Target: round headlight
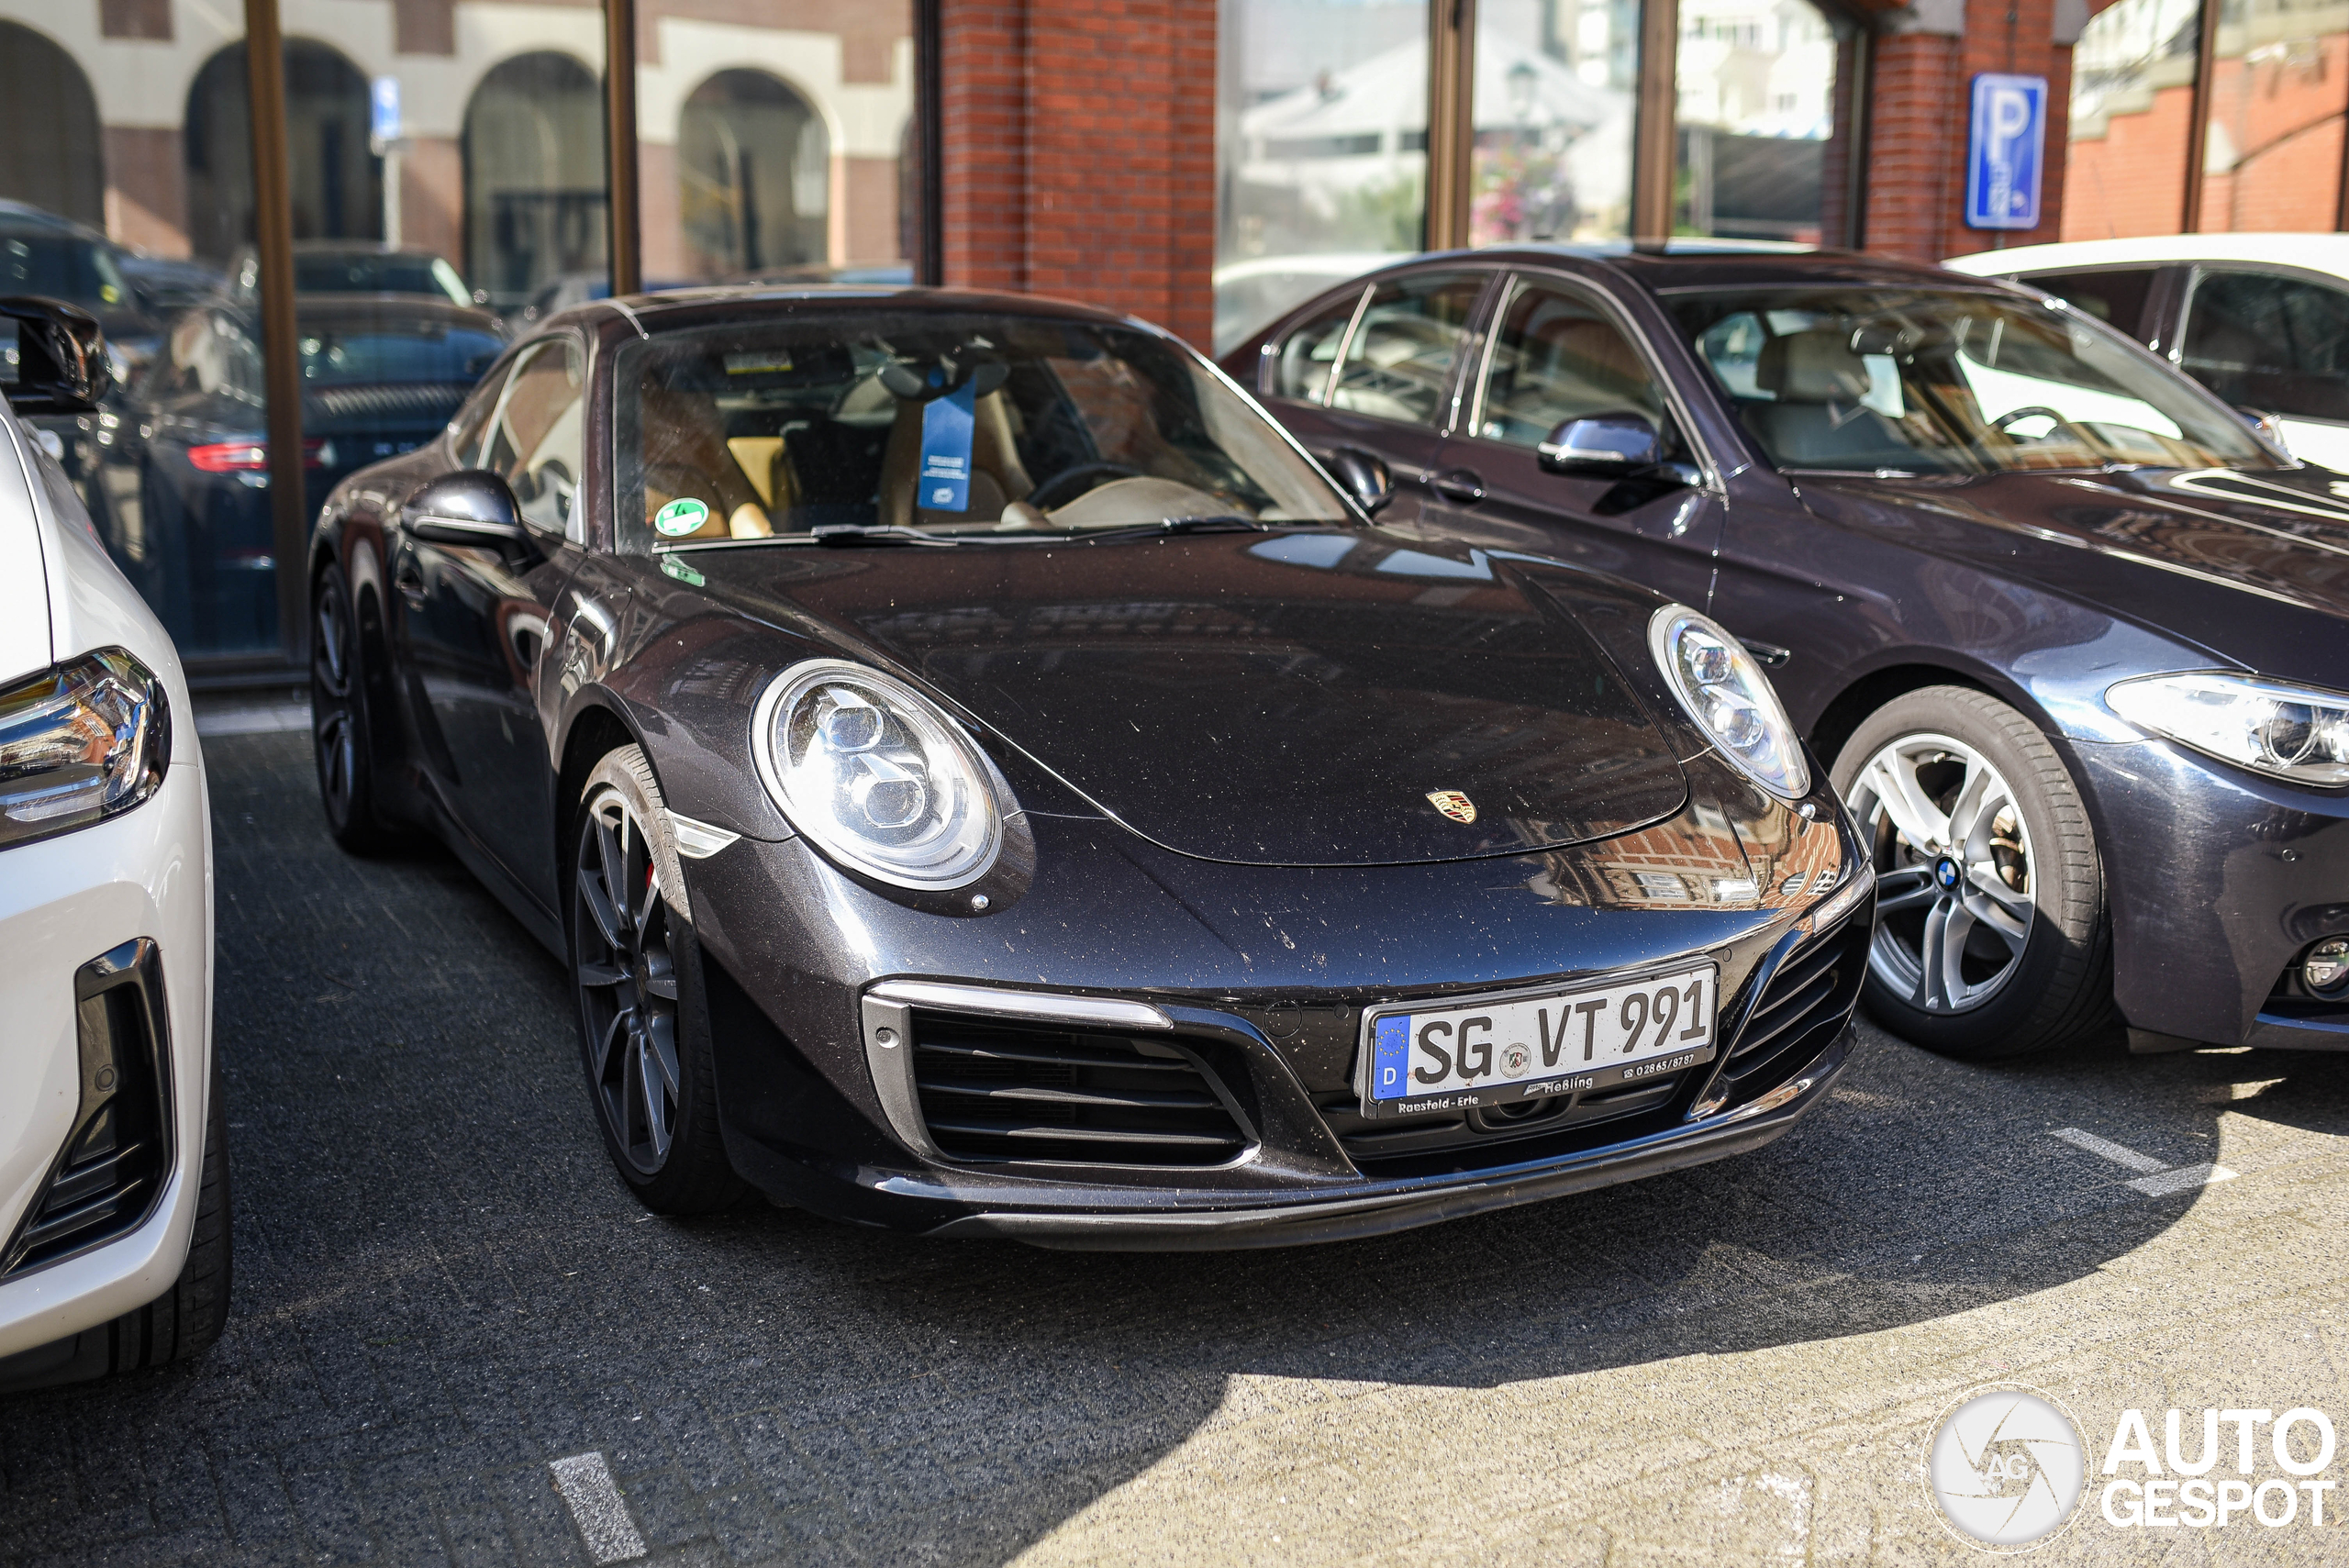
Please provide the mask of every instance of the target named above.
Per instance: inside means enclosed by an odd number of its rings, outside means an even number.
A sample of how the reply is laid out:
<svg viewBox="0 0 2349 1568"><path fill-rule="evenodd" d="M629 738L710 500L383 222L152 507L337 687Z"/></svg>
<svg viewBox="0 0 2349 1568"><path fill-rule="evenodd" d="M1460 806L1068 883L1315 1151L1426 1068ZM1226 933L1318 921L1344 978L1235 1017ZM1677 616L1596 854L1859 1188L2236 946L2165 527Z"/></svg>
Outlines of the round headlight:
<svg viewBox="0 0 2349 1568"><path fill-rule="evenodd" d="M1734 637L1708 617L1686 606L1669 605L1659 608L1650 621L1650 642L1653 656L1687 713L1733 763L1775 795L1792 800L1809 794L1810 784L1799 740L1763 671Z"/></svg>
<svg viewBox="0 0 2349 1568"><path fill-rule="evenodd" d="M792 825L836 862L877 879L910 889L934 892L963 886L985 875L999 853L1010 793L999 773L957 724L910 685L881 673L842 661L818 660L796 664L775 677L761 698L753 716L753 751L763 782Z"/></svg>

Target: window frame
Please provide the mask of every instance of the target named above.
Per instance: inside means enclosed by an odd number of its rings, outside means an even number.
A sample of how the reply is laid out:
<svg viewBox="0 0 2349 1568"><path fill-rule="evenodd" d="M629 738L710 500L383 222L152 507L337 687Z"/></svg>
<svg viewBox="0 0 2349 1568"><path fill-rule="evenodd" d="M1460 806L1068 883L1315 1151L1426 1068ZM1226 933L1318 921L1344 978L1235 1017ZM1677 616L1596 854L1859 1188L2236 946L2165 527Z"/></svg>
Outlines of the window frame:
<svg viewBox="0 0 2349 1568"><path fill-rule="evenodd" d="M1333 414L1424 430L1439 438L1450 437L1457 429L1468 368L1484 355L1482 338L1489 322L1497 287L1510 271L1504 263L1469 259L1449 259L1398 272L1375 274L1364 280L1353 316L1341 341L1319 406ZM1464 318L1462 344L1448 373L1441 405L1442 418L1429 422L1403 421L1340 406L1334 402L1348 358L1378 290L1385 285L1453 274L1469 278L1482 273L1478 291Z"/></svg>
<svg viewBox="0 0 2349 1568"><path fill-rule="evenodd" d="M1540 285L1581 300L1621 333L1645 365L1660 390L1690 461L1701 473L1699 488L1719 492L1724 487L1721 476L1727 470L1710 450L1681 384L1657 346L1617 299L1589 281L1572 273L1547 269L1520 267L1507 269L1502 290L1489 298L1481 330L1484 338L1475 385L1475 396L1464 428L1451 432L1460 438L1519 450L1525 449L1481 436L1489 371L1502 325L1520 289Z"/></svg>

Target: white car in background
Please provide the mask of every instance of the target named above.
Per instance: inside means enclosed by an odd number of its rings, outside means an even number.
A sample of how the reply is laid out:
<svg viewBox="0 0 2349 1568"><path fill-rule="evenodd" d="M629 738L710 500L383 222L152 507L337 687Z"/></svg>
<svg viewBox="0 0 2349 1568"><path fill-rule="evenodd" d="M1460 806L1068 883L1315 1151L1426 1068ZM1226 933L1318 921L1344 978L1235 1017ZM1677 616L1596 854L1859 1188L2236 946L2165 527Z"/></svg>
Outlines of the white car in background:
<svg viewBox="0 0 2349 1568"><path fill-rule="evenodd" d="M213 896L206 788L182 667L163 629L105 551L67 478L22 415L86 412L106 390L106 349L95 319L54 301L0 299L0 329L17 338L0 372L10 412L0 413L0 1391L48 1385L188 1358L219 1337L231 1272L225 1127L212 1045Z"/></svg>
<svg viewBox="0 0 2349 1568"><path fill-rule="evenodd" d="M2073 242L1981 252L1948 260L1943 264L1965 272L2012 279L2051 294L2132 334L2244 412L2272 417L2271 430L2302 461L2349 473L2349 233L2179 235Z"/></svg>

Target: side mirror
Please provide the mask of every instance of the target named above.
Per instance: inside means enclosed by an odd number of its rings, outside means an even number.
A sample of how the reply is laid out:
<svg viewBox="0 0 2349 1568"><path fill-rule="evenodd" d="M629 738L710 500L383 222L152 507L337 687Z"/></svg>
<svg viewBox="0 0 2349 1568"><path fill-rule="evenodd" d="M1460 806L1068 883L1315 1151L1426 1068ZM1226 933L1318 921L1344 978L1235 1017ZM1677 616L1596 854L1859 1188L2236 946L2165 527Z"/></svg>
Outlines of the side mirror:
<svg viewBox="0 0 2349 1568"><path fill-rule="evenodd" d="M1341 447L1333 451L1328 466L1365 514L1375 516L1395 499L1396 490L1387 464L1376 455L1358 448Z"/></svg>
<svg viewBox="0 0 2349 1568"><path fill-rule="evenodd" d="M1657 429L1643 416L1629 413L1609 413L1568 420L1558 426L1538 448L1540 466L1546 472L1581 477L1620 479L1653 467L1664 459L1663 444Z"/></svg>
<svg viewBox="0 0 2349 1568"><path fill-rule="evenodd" d="M428 483L407 498L400 524L413 539L438 544L507 549L526 545L528 538L516 500L505 480L495 473L476 469L457 472Z"/></svg>
<svg viewBox="0 0 2349 1568"><path fill-rule="evenodd" d="M115 385L111 364L99 323L88 313L59 301L35 296L0 297L0 320L14 320L17 333L16 380L5 384L7 403L23 416L92 412Z"/></svg>

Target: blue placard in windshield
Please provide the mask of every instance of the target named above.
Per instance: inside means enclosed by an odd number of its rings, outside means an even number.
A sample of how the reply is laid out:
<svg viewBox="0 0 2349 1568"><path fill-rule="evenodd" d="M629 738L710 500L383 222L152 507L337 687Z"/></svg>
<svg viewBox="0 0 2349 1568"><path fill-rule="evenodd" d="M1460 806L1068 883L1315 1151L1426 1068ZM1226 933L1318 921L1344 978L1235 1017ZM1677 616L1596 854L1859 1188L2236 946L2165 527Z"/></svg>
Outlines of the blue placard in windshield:
<svg viewBox="0 0 2349 1568"><path fill-rule="evenodd" d="M968 508L974 423L974 385L967 381L962 387L924 406L920 461L916 500L919 509L961 513Z"/></svg>

